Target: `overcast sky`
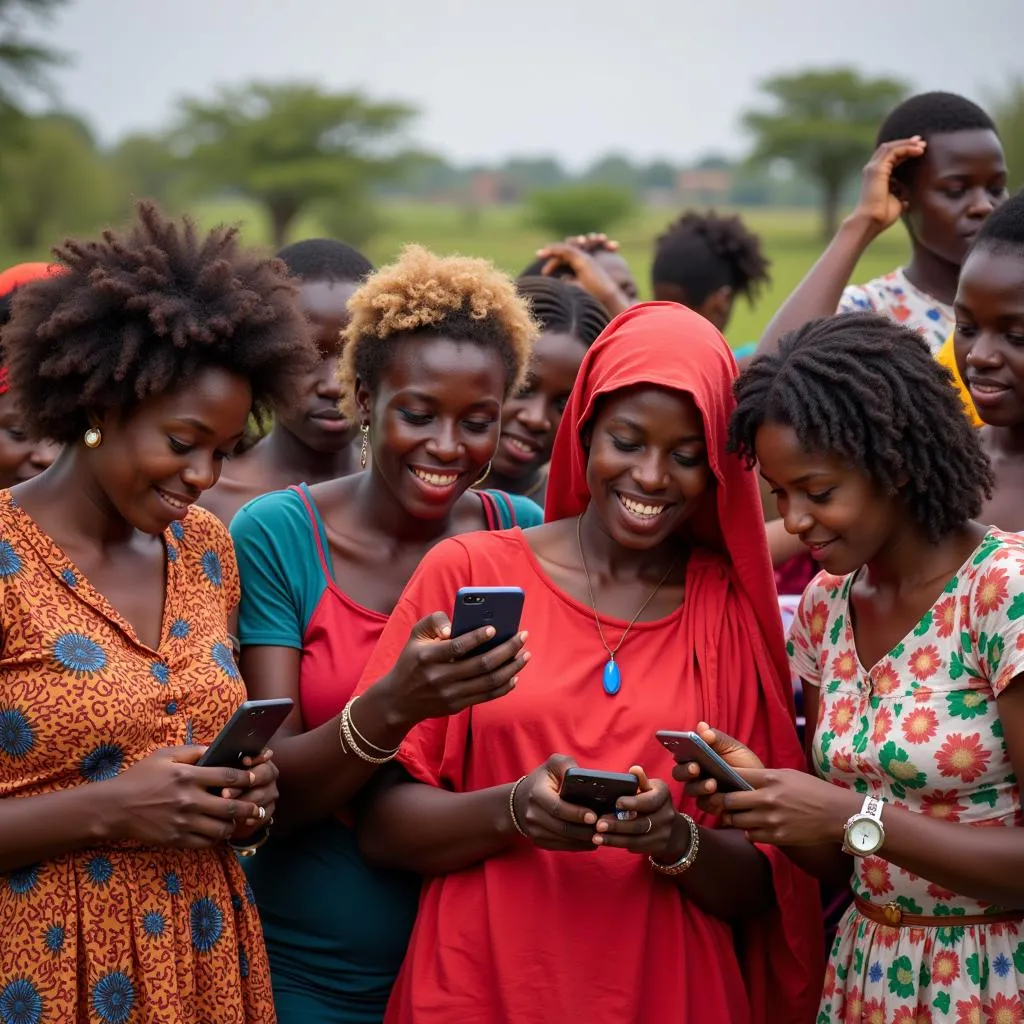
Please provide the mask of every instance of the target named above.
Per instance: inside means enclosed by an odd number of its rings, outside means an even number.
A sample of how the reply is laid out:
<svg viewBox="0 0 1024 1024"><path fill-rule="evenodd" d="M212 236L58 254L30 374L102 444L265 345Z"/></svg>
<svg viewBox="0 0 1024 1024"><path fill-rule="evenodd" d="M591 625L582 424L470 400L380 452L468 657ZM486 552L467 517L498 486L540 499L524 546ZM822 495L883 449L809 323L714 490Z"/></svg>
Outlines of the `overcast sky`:
<svg viewBox="0 0 1024 1024"><path fill-rule="evenodd" d="M253 78L311 80L333 89L361 88L374 97L411 101L423 112L414 129L415 140L459 161L492 160L508 154L554 153L575 167L614 149L642 159L663 155L684 160L712 151L743 152L740 113L758 100L757 82L773 73L848 63L870 73L902 75L917 89L948 88L983 102L1014 73L1024 73L1024 0L700 0L318 0L73 0L47 31L53 43L75 55L75 65L57 75L66 104L86 116L106 142L129 130L157 128L170 117L176 99Z"/></svg>

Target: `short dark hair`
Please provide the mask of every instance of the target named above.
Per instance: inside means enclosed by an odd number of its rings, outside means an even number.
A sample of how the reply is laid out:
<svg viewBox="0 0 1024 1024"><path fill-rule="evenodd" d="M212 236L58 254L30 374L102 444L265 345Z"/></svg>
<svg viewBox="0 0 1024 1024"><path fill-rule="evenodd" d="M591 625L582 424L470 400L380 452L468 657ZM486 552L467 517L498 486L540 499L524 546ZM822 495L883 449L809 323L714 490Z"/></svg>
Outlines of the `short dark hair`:
<svg viewBox="0 0 1024 1024"><path fill-rule="evenodd" d="M1024 188L995 209L983 223L973 246L974 249L982 249L995 252L1005 252L1024 259Z"/></svg>
<svg viewBox="0 0 1024 1024"><path fill-rule="evenodd" d="M207 367L218 367L247 379L252 387L254 413L261 418L272 405L289 399L295 377L316 362L316 352L298 302L297 291L281 262L239 247L237 228L217 227L203 238L188 217L181 224L164 216L153 202L139 203L136 220L127 232L104 231L99 240L68 240L53 252L67 272L26 284L17 290L10 322L4 327L3 342L27 430L34 436L68 444L80 438L94 414L126 414L147 398L181 388Z"/></svg>
<svg viewBox="0 0 1024 1024"><path fill-rule="evenodd" d="M894 108L880 126L876 139L876 147L889 142L920 135L927 142L932 136L970 130L989 130L998 133L992 118L977 104L957 94L940 91L932 91L912 96ZM921 156L904 162L894 170L893 177L906 184L910 182Z"/></svg>
<svg viewBox="0 0 1024 1024"><path fill-rule="evenodd" d="M755 357L734 385L737 406L730 423L729 447L753 466L757 431L767 422L791 426L806 451L832 452L853 464L887 494L903 493L911 516L932 543L979 514L985 497L990 496L995 477L954 388L951 374L934 360L925 342L914 332L882 316L866 313L838 315L812 321L782 338L778 353Z"/></svg>
<svg viewBox="0 0 1024 1024"><path fill-rule="evenodd" d="M339 241L327 238L316 238L299 241L283 248L277 255L285 264L292 275L304 281L360 282L373 272L373 266L365 256L353 247Z"/></svg>
<svg viewBox="0 0 1024 1024"><path fill-rule="evenodd" d="M704 214L688 210L658 238L652 270L653 284L676 284L684 289L688 302L697 308L718 289L728 286L752 303L763 285L769 281L769 262L762 253L758 236L749 231L739 216L719 217L712 210Z"/></svg>
<svg viewBox="0 0 1024 1024"><path fill-rule="evenodd" d="M604 307L585 290L545 276L520 277L515 283L517 292L529 302L532 315L539 324L541 331L562 332L575 335L588 349L608 324L609 316Z"/></svg>

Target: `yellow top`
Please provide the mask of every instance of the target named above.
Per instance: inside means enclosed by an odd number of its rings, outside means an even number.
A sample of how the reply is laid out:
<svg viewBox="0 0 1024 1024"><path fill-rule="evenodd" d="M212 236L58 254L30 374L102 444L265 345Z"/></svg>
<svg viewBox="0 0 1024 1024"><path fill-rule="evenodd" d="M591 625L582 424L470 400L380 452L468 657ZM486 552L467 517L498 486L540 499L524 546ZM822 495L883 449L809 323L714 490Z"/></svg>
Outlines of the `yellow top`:
<svg viewBox="0 0 1024 1024"><path fill-rule="evenodd" d="M966 412L973 426L977 428L984 425L975 408L969 393L959 373L956 363L954 352L954 334L950 334L937 355L936 360L943 366L952 372L954 380L954 385L963 403Z"/></svg>

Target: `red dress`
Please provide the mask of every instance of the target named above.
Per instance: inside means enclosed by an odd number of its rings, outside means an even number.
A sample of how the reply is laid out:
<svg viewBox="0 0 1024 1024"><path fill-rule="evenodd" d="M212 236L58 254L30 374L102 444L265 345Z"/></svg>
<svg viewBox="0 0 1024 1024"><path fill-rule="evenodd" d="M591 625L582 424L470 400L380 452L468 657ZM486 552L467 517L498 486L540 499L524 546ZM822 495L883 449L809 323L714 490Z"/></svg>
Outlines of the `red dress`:
<svg viewBox="0 0 1024 1024"><path fill-rule="evenodd" d="M758 665L767 659L762 645L742 633L742 596L732 585L725 561L711 554L696 553L689 563L684 604L668 618L635 625L618 655L624 685L615 699L604 695L601 679L607 656L598 639L592 611L559 590L544 573L520 530L502 534L473 534L443 542L425 558L396 609L367 668L364 683L380 677L393 664L415 622L428 612L448 607L458 586L520 585L527 592L523 619L533 657L512 694L448 719L428 720L410 733L401 751L402 764L418 781L460 792L505 784L532 770L556 752L573 756L581 766L621 771L641 763L651 776L670 780L673 759L654 737L656 729L690 729L701 718L710 718L765 757L770 748L766 723L789 712L758 684ZM469 868L428 880L405 963L388 1006L387 1024L564 1024L634 1024L802 1019L798 1014L767 1017L754 1013L730 927L683 898L673 880L655 875L645 858L616 848L576 854L550 852L522 843ZM779 903L799 916L808 901L789 897L793 869L773 850ZM708 630L707 609L719 608L716 650L697 664L692 637ZM782 952L788 940L775 912L748 932L770 931ZM725 680L714 675L719 657L743 668ZM681 785L669 782L677 803L700 820L696 807L681 799ZM618 637L627 623L605 617L606 633ZM818 997L812 977L805 999L810 1007Z"/></svg>

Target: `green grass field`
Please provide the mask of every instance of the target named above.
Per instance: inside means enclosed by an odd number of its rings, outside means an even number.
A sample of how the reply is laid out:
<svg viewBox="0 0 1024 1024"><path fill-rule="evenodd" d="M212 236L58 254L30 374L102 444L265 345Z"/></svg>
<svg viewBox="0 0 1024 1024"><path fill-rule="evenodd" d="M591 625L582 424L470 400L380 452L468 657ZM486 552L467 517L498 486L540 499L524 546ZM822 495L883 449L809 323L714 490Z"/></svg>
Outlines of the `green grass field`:
<svg viewBox="0 0 1024 1024"><path fill-rule="evenodd" d="M515 207L484 208L473 215L454 205L401 202L383 207L384 228L366 248L368 256L378 265L395 257L404 243L418 242L443 254L456 253L488 257L509 273L517 274L549 238L525 223L522 209ZM772 263L772 284L752 310L743 300L737 303L728 333L732 344L739 345L757 338L773 313L822 251L816 212L753 209L739 211L750 228L762 236L764 248ZM680 211L669 209L646 209L614 232L645 296L649 293L649 272L653 240ZM246 239L255 244L267 244L269 236L263 212L249 203L243 202L202 202L193 207L194 214L205 226L220 222L241 223ZM907 245L905 233L898 227L876 242L857 269L855 280L862 281L896 267L906 256ZM317 222L307 218L297 225L292 237L298 238L324 234ZM6 259L3 265L16 261L14 254L2 254Z"/></svg>

